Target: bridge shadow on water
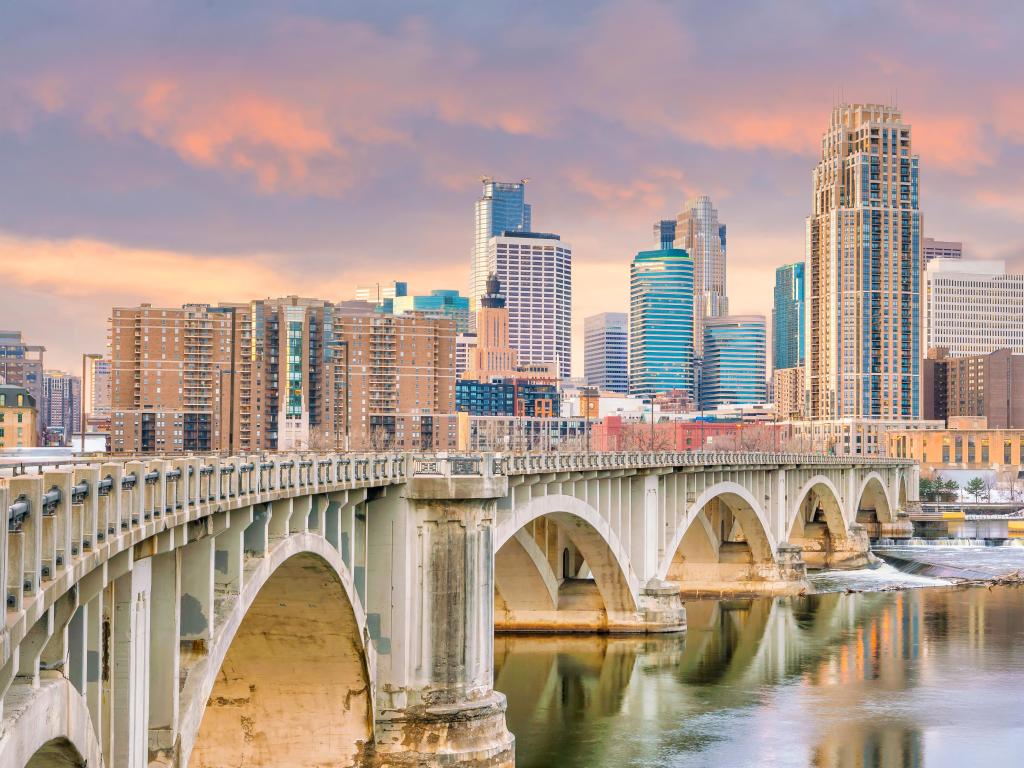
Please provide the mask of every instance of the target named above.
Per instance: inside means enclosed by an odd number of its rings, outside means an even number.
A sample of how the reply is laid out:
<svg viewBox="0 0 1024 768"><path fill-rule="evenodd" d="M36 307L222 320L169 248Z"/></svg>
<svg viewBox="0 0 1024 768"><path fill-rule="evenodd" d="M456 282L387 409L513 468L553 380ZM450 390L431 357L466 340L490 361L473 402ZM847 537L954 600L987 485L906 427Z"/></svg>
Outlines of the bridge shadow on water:
<svg viewBox="0 0 1024 768"><path fill-rule="evenodd" d="M1004 765L1024 747L1024 719L1018 693L1024 681L1024 590L1012 587L961 590L949 589L689 602L686 635L614 636L558 636L498 635L495 640L495 687L508 697L507 723L517 738L517 765L523 768L590 766L764 766L830 768L909 768L992 764Z"/></svg>

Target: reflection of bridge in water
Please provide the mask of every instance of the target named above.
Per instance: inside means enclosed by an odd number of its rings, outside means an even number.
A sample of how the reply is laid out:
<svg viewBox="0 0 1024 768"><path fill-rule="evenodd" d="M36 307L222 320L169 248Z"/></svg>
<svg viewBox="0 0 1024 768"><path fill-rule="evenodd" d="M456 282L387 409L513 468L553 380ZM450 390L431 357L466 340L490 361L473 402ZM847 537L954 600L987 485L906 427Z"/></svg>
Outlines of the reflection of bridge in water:
<svg viewBox="0 0 1024 768"><path fill-rule="evenodd" d="M786 683L830 688L834 708L858 707L862 681L871 681L897 693L911 684L904 662L919 655L925 610L917 595L898 593L832 594L687 602L688 628L685 638L678 635L623 637L498 635L495 642L495 687L508 695L507 722L519 739L530 744L529 753L519 755L523 768L556 764L564 756L567 765L612 764L664 756L664 750L686 752L706 747L700 738L678 732L679 726L724 712L746 712L765 690ZM823 734L812 751L814 768L907 768L921 763L907 757L922 751L918 730L894 716L876 728L853 722ZM624 754L608 759L607 751L630 739L632 729L649 733L662 732L668 744L652 739L650 755Z"/></svg>
<svg viewBox="0 0 1024 768"><path fill-rule="evenodd" d="M7 620L0 638L0 765L22 766L43 755L100 766L191 765L388 765L401 760L496 766L512 764L513 742L504 724L504 698L492 690L493 629L567 629L603 632L678 632L685 624L681 593L793 591L802 586L805 565L854 565L865 562L869 532L895 535L907 529L903 508L916 490L915 468L906 462L779 454L687 454L568 454L544 456L278 456L272 459L199 457L113 461L11 477L0 488L0 506L9 514L0 539L0 582L7 586Z"/></svg>

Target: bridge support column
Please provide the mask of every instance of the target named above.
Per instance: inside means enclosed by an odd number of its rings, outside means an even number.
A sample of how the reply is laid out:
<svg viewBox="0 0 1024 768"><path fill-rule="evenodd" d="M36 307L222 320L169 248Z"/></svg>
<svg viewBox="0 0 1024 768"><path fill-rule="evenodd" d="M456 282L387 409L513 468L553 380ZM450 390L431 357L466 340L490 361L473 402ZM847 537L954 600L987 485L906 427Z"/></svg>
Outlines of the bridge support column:
<svg viewBox="0 0 1024 768"><path fill-rule="evenodd" d="M462 768L511 768L514 764L514 739L505 725L505 696L493 690L494 499L506 492L505 477L415 478L409 485L406 499L393 494L370 502L367 517L369 546L368 569L368 622L378 655L378 708L374 743L366 755L365 766L458 766Z"/></svg>

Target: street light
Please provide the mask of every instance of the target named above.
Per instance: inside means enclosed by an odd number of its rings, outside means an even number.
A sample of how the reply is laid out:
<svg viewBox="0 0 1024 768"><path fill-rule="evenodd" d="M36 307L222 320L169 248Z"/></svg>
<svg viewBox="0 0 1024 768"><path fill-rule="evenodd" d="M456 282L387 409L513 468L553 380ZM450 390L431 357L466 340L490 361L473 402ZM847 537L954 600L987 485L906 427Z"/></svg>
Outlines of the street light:
<svg viewBox="0 0 1024 768"><path fill-rule="evenodd" d="M98 360L103 358L103 355L98 353L83 353L82 358L82 376L80 386L80 410L81 448L80 452L84 455L85 449L86 415L85 401L86 375L87 360Z"/></svg>

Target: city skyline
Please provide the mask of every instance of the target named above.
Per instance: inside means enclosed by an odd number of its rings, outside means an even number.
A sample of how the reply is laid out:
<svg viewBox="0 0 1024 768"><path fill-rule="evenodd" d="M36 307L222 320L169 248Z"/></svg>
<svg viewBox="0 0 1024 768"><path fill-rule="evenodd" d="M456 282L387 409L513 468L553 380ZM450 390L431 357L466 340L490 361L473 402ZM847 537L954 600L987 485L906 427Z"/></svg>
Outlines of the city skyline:
<svg viewBox="0 0 1024 768"><path fill-rule="evenodd" d="M8 11L0 91L10 106L0 124L0 158L21 183L7 186L0 201L0 255L10 264L8 306L29 340L48 346L47 364L74 372L79 350L104 351L108 308L147 301L157 305L295 294L340 301L358 284L407 276L413 293L466 288L466 260L474 245L470 211L484 173L502 179L529 178L537 229L558 232L572 244L579 277L573 310L575 373L581 372L583 316L627 309L628 257L646 244L651 220L674 213L692 194L709 194L729 227L730 311L771 313L770 276L776 266L800 259L821 128L834 101L896 102L913 128L924 173L921 189L925 236L963 241L969 258L1005 258L1008 272L1024 268L1021 197L1013 185L1024 163L1014 87L1019 69L1005 17L960 19L953 8L804 8L800 24L766 6L751 6L743 19L642 3L469 12L427 7L415 18L368 10L286 14L268 9L245 20L255 43L216 47L232 37L239 20L226 7L205 11L206 33L191 31L192 14L168 8L159 13L63 9L64 23L92 33L70 45L41 5ZM512 50L528 32L540 50L552 35L559 41L532 64L499 54L500 66L484 63L487 50ZM687 73L707 46L722 51L712 90ZM836 42L851 41L881 13L888 23L837 65L830 56ZM346 72L377 79L361 118L346 109L365 95L352 89ZM603 47L644 52L611 69L598 55ZM503 96L513 84L526 86L532 98L512 101ZM905 42L926 37L941 55ZM403 110L379 92L397 89ZM306 41L299 52L287 48L296 33ZM376 72L360 65L371 60L389 63ZM431 97L410 99L410 85ZM162 28L181 31L172 43ZM679 103L663 97L670 86ZM239 117L223 119L228 105Z"/></svg>

